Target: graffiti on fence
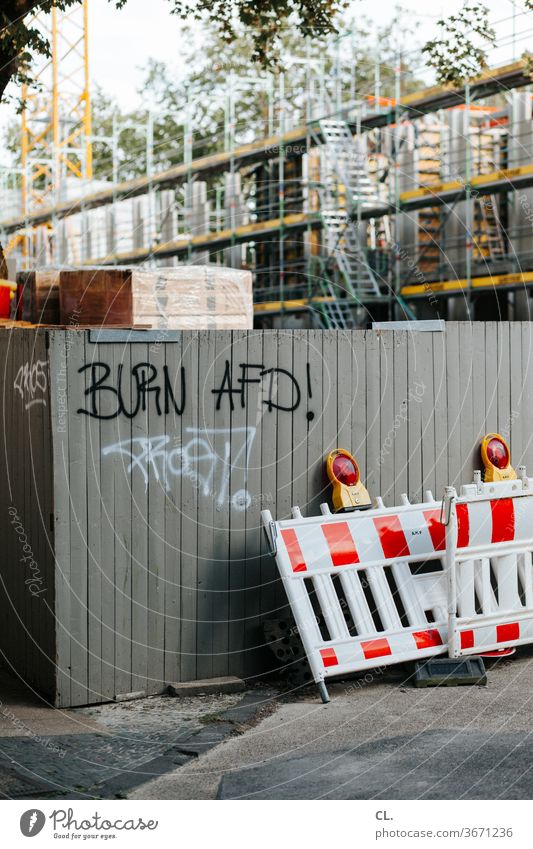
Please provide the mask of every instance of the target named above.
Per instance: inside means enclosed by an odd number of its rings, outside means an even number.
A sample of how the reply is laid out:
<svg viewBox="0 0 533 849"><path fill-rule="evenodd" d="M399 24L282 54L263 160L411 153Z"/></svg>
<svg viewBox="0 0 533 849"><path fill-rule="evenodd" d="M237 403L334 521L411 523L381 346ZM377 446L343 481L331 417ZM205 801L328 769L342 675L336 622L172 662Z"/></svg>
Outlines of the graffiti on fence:
<svg viewBox="0 0 533 849"><path fill-rule="evenodd" d="M47 402L46 395L48 382L47 377L47 362L42 360L36 360L38 361L22 364L18 370L13 385L20 395L26 410L35 405L41 405L46 406Z"/></svg>
<svg viewBox="0 0 533 849"><path fill-rule="evenodd" d="M151 478L170 492L174 478L182 478L192 482L203 496L214 498L216 507L220 510L228 503L233 510L244 511L251 505L252 499L247 487L249 457L257 431L256 426L227 428L184 428L188 438L179 444L167 434L127 439L104 447L102 451L103 456L120 455L126 457L128 473L139 472L147 489ZM235 478L243 485L236 489Z"/></svg>
<svg viewBox="0 0 533 849"><path fill-rule="evenodd" d="M140 362L127 369L120 362L114 375L109 364L104 361L85 363L77 370L81 374L88 373L88 384L84 390L88 407L79 407L77 413L101 420L112 420L121 415L133 420L140 412L154 411L159 417L173 412L180 416L186 411L187 385L185 370L182 365L174 376L166 364L160 368L150 362ZM298 380L289 370L279 367L267 367L261 363L239 363L238 376L234 375L230 361L226 359L221 383L210 391L216 396L216 411L220 410L223 403L227 403L232 412L235 408L235 400L243 410L246 406L247 386L260 384L263 397L261 403L268 413L275 411L292 412L300 406L302 391ZM311 399L309 364L307 370L308 393Z"/></svg>

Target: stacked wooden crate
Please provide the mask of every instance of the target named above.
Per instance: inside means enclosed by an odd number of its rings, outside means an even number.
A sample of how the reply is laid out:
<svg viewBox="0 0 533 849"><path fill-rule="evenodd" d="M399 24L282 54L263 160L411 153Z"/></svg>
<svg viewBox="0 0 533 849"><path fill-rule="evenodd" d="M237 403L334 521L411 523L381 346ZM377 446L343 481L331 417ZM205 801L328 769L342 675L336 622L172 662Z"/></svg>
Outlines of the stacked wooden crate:
<svg viewBox="0 0 533 849"><path fill-rule="evenodd" d="M253 323L252 277L250 272L215 265L189 266L150 269L111 267L99 267L60 271L60 319L62 324L96 325L182 329L252 329Z"/></svg>
<svg viewBox="0 0 533 849"><path fill-rule="evenodd" d="M17 309L17 317L24 321L34 323L58 325L60 321L59 294L59 284L60 270L56 268L42 268L44 269L18 272L16 276L18 295L12 308Z"/></svg>

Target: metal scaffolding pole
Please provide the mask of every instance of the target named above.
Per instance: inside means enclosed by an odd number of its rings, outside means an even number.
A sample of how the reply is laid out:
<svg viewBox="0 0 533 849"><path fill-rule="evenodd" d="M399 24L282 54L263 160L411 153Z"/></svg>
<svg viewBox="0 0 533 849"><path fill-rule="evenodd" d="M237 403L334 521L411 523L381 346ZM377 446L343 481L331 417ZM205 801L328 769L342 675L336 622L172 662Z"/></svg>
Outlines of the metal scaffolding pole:
<svg viewBox="0 0 533 849"><path fill-rule="evenodd" d="M465 207L465 233L466 237L465 246L466 255L465 257L467 288L467 304L468 318L472 319L472 267L473 245L473 213L474 199L472 196L472 187L471 183L472 175L471 123L470 106L470 85L466 82L465 89L465 102L463 128L463 132L465 140L465 190L466 194Z"/></svg>
<svg viewBox="0 0 533 849"><path fill-rule="evenodd" d="M282 70L279 75L279 133L281 140L279 148L278 165L278 188L279 210L279 272L281 325L283 323L285 292L285 260L284 241L285 233L284 231L285 221L285 147L283 141L285 131L285 76Z"/></svg>
<svg viewBox="0 0 533 849"><path fill-rule="evenodd" d="M400 197L400 164L399 160L401 136L400 113L401 83L401 54L398 54L395 69L395 126L393 151L394 155L394 170L393 174L394 186L394 207L395 211L394 224L394 240L395 244L394 267L394 286L390 286L389 315L390 320L394 318L395 303L401 287L401 246L400 242L401 236Z"/></svg>

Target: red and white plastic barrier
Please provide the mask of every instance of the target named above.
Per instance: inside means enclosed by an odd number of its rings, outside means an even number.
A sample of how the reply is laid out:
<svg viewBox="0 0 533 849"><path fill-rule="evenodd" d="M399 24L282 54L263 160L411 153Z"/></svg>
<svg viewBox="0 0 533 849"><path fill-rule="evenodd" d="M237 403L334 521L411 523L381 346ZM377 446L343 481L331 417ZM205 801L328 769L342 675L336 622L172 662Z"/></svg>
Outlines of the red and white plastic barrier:
<svg viewBox="0 0 533 849"><path fill-rule="evenodd" d="M377 507L363 512L331 514L327 505L322 505L322 516L302 518L299 508L293 508L292 519L276 522L268 511L263 511L262 517L313 674L324 701L328 700L324 681L327 677L426 657L447 652L447 611L446 582L444 570L445 529L440 520L441 504L434 501L430 492L424 503L411 505L404 496L402 505L394 508Z"/></svg>
<svg viewBox="0 0 533 849"><path fill-rule="evenodd" d="M446 571L448 586L448 640L450 657L458 657L533 642L533 479L528 479L521 467L519 479L482 485L479 479L473 484L461 487L459 497L453 487L446 487L443 510L446 526Z"/></svg>
<svg viewBox="0 0 533 849"><path fill-rule="evenodd" d="M442 504L435 502L429 492L424 503L411 505L404 495L401 507L385 508L379 498L375 508L361 512L332 514L325 504L319 517L302 518L299 508L293 508L291 519L275 522L269 511L263 511L262 518L312 671L324 701L328 700L324 679L374 667L410 661L445 653L455 657L533 642L533 482L520 466L518 479L484 484L476 471L473 484L462 487L458 497L455 489L447 486Z"/></svg>

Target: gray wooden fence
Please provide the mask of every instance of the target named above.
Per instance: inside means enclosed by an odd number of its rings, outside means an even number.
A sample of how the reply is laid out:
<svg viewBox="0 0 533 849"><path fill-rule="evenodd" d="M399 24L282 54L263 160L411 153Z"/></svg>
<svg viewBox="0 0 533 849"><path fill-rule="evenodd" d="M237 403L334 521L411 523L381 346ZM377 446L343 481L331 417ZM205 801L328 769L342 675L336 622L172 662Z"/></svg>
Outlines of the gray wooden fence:
<svg viewBox="0 0 533 849"><path fill-rule="evenodd" d="M29 680L61 705L80 705L134 692L158 693L168 682L230 674L257 676L275 664L263 642L262 621L285 614L285 599L259 523L262 507L283 518L295 504L311 515L330 494L324 478L324 456L335 446L347 447L356 455L369 492L394 505L404 491L415 501L429 488L439 498L445 485L468 482L479 463L477 447L483 433L497 429L510 439L514 463L527 462L533 470L533 370L530 363L533 324L503 323L446 325L446 332L369 331L272 331L135 334L127 340L109 331L4 331L0 336L4 380L2 468L2 583L1 647L5 657ZM15 507L48 591L32 596L27 587L28 571L9 508Z"/></svg>
<svg viewBox="0 0 533 849"><path fill-rule="evenodd" d="M53 474L51 464L50 400L48 389L48 353L45 333L0 330L0 360L3 390L1 412L0 491L0 652L14 670L38 690L54 696L55 668L55 587L53 531Z"/></svg>

